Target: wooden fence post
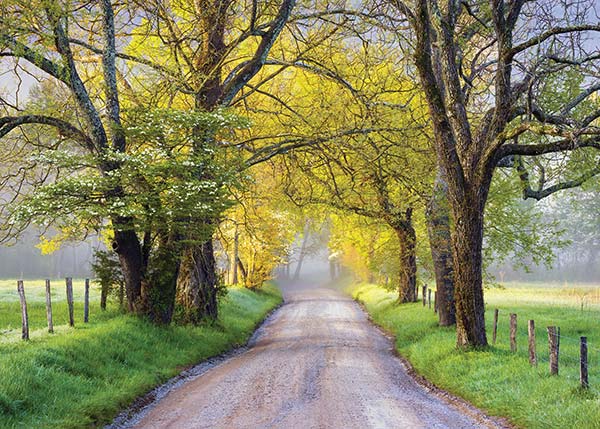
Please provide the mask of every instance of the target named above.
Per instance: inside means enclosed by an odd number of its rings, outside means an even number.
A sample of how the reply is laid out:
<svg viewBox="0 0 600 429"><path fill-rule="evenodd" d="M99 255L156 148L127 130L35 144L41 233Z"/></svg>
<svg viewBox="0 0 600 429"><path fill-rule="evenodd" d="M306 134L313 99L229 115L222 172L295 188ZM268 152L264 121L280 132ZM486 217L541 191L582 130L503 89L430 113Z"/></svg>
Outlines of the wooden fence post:
<svg viewBox="0 0 600 429"><path fill-rule="evenodd" d="M54 332L53 327L52 304L51 299L51 287L50 280L46 278L45 282L46 294L46 308L47 318L48 330L49 334Z"/></svg>
<svg viewBox="0 0 600 429"><path fill-rule="evenodd" d="M422 294L423 292L422 300L422 304L424 308L426 305L426 295L427 287L425 284L422 288Z"/></svg>
<svg viewBox="0 0 600 429"><path fill-rule="evenodd" d="M529 360L530 364L534 366L537 365L536 347L535 336L535 325L534 320L528 320L528 336Z"/></svg>
<svg viewBox="0 0 600 429"><path fill-rule="evenodd" d="M493 344L495 344L496 343L497 335L498 317L499 315L499 310L497 309L495 309L494 313L493 332Z"/></svg>
<svg viewBox="0 0 600 429"><path fill-rule="evenodd" d="M434 313L437 313L438 311L438 294L437 289L434 293Z"/></svg>
<svg viewBox="0 0 600 429"><path fill-rule="evenodd" d="M84 302L84 323L88 323L89 319L89 280L87 277L85 280Z"/></svg>
<svg viewBox="0 0 600 429"><path fill-rule="evenodd" d="M432 292L430 288L428 291L428 308L431 309L431 300Z"/></svg>
<svg viewBox="0 0 600 429"><path fill-rule="evenodd" d="M587 337L583 336L580 339L580 379L581 387L585 389L589 388L588 371L588 356Z"/></svg>
<svg viewBox="0 0 600 429"><path fill-rule="evenodd" d="M550 375L558 375L559 371L559 344L557 332L557 328L554 326L548 326L547 329L548 333L549 349Z"/></svg>
<svg viewBox="0 0 600 429"><path fill-rule="evenodd" d="M28 317L27 306L25 297L23 280L18 280L17 284L17 288L20 300L22 315L22 340L29 340L29 330Z"/></svg>
<svg viewBox="0 0 600 429"><path fill-rule="evenodd" d="M517 350L516 336L517 332L517 315L511 312L510 317L510 342L511 352L516 352Z"/></svg>
<svg viewBox="0 0 600 429"><path fill-rule="evenodd" d="M66 290L67 300L69 315L69 324L72 328L74 325L74 321L73 300L73 295L72 278L68 277L66 279Z"/></svg>

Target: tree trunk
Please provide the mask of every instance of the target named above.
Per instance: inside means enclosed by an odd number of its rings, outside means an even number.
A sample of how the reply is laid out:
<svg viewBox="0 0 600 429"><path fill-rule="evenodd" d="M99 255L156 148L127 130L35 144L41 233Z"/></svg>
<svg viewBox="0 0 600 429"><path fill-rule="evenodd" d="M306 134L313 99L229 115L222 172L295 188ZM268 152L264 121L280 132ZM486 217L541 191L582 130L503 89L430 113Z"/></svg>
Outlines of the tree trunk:
<svg viewBox="0 0 600 429"><path fill-rule="evenodd" d="M108 291L109 287L109 283L104 281L101 284L101 289L100 306L102 310L106 310L107 302Z"/></svg>
<svg viewBox="0 0 600 429"><path fill-rule="evenodd" d="M205 319L214 319L218 318L217 294L218 286L212 240L208 240L200 245L191 246L185 250L182 258L181 267L177 284L177 295L176 300L178 308L178 317L182 322L196 324Z"/></svg>
<svg viewBox="0 0 600 429"><path fill-rule="evenodd" d="M334 260L330 258L329 262L329 266L330 280L333 281L336 279L336 265Z"/></svg>
<svg viewBox="0 0 600 429"><path fill-rule="evenodd" d="M298 260L294 274L293 280L295 281L299 280L302 266L305 255L310 233L309 228L311 223L307 220L305 224L303 235L303 239Z"/></svg>
<svg viewBox="0 0 600 429"><path fill-rule="evenodd" d="M140 301L144 268L141 248L139 240L135 232L131 230L114 230L114 237L113 248L118 254L122 272L125 282L125 289L127 300L128 312L140 312Z"/></svg>
<svg viewBox="0 0 600 429"><path fill-rule="evenodd" d="M416 299L416 275L417 271L416 258L416 235L409 212L407 210L407 217L402 223L402 227L396 227L395 230L399 240L400 249L399 290L399 302L403 303L414 302Z"/></svg>
<svg viewBox="0 0 600 429"><path fill-rule="evenodd" d="M246 269L243 264L242 260L238 257L237 260L237 264L239 268L240 272L245 284L247 283L248 277Z"/></svg>
<svg viewBox="0 0 600 429"><path fill-rule="evenodd" d="M373 284L375 281L375 277L374 273L372 269L375 256L375 242L377 238L377 234L376 234L371 237L370 243L369 241L368 260L367 266L368 274L368 278L367 280L369 284Z"/></svg>
<svg viewBox="0 0 600 429"><path fill-rule="evenodd" d="M165 237L153 254L149 263L148 270L142 283L142 289L141 300L143 312L153 323L160 324L168 324L172 321L174 309L177 281L179 273L181 256L175 248L178 240L173 237Z"/></svg>
<svg viewBox="0 0 600 429"><path fill-rule="evenodd" d="M238 283L238 266L237 261L239 258L239 238L238 227L236 224L234 239L233 257L232 270L232 284L237 285Z"/></svg>
<svg viewBox="0 0 600 429"><path fill-rule="evenodd" d="M461 201L454 201L452 209L454 222L451 237L453 252L455 291L456 319L457 343L458 347L475 346L483 346L487 345L485 326L483 289L482 284L482 253L484 209L486 189L482 185L479 192L467 193L467 198Z"/></svg>
<svg viewBox="0 0 600 429"><path fill-rule="evenodd" d="M437 293L437 306L440 326L450 326L456 324L456 318L454 298L454 283L452 261L451 234L450 229L450 213L448 204L447 185L442 173L438 171L435 181L433 193L426 210L426 219L431 251L435 274Z"/></svg>

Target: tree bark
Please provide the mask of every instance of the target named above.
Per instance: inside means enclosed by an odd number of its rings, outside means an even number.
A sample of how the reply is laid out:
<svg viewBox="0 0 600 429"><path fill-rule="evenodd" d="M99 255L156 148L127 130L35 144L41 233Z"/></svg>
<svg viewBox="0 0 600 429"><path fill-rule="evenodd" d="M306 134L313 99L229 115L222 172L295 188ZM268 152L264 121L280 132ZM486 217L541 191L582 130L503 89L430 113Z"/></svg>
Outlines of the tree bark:
<svg viewBox="0 0 600 429"><path fill-rule="evenodd" d="M254 55L235 75L226 80L227 84L222 79L222 68L229 51L225 38L232 0L213 1L205 0L194 0L196 18L203 31L201 46L194 58L195 68L194 84L201 83L195 95L195 109L202 111L211 111L218 107L227 107L233 98L252 77L256 75L266 61L267 55L287 20L295 4L295 0L283 0L276 17L264 32ZM207 318L218 318L217 297L217 278L212 238L201 244L189 246L182 261L180 278L178 282L178 304L184 308L184 313L194 322ZM197 129L194 150L202 150L204 145L213 143L213 136L207 136L204 130ZM204 177L205 172L198 171L199 177ZM203 221L213 222L214 218Z"/></svg>
<svg viewBox="0 0 600 429"><path fill-rule="evenodd" d="M117 252L123 275L125 282L125 292L127 300L128 311L137 313L141 310L139 306L142 286L143 270L144 272L142 253L138 237L134 231L130 230L114 230L114 236L113 249Z"/></svg>
<svg viewBox="0 0 600 429"><path fill-rule="evenodd" d="M248 274L241 259L238 256L237 260L237 264L239 268L241 275L244 281L244 283L247 283L248 275Z"/></svg>
<svg viewBox="0 0 600 429"><path fill-rule="evenodd" d="M416 258L416 234L412 224L411 214L412 212L409 208L405 219L398 225L394 228L398 238L400 247L399 256L400 262L398 294L399 292L399 302L403 303L414 302L416 299L416 275L417 271Z"/></svg>
<svg viewBox="0 0 600 429"><path fill-rule="evenodd" d="M437 172L432 196L428 203L426 213L426 219L431 252L434 267L437 293L437 303L439 322L439 326L450 326L456 324L456 318L454 298L454 286L450 223L450 210L448 205L447 184L441 171Z"/></svg>
<svg viewBox="0 0 600 429"><path fill-rule="evenodd" d="M208 240L200 245L190 247L185 250L182 259L181 267L177 284L177 294L176 301L178 308L178 317L182 322L196 324L206 319L216 319L218 315L217 296L218 286L212 240Z"/></svg>
<svg viewBox="0 0 600 429"><path fill-rule="evenodd" d="M237 285L239 281L238 278L238 266L237 262L239 258L239 238L238 227L236 224L234 239L233 257L232 268L232 284Z"/></svg>
<svg viewBox="0 0 600 429"><path fill-rule="evenodd" d="M100 306L102 310L106 310L108 291L108 283L102 281L101 285L101 289Z"/></svg>
<svg viewBox="0 0 600 429"><path fill-rule="evenodd" d="M151 258L148 271L145 276L142 282L141 299L141 305L143 312L153 323L160 324L169 324L173 318L177 281L179 273L181 256L176 249L178 237L165 237L158 246Z"/></svg>
<svg viewBox="0 0 600 429"><path fill-rule="evenodd" d="M478 187L482 192L469 193L462 202L454 201L453 210L454 227L451 236L453 252L455 291L457 343L459 347L487 345L484 314L485 310L483 295L482 278L482 255L484 208L485 196L480 194L487 194L483 187Z"/></svg>

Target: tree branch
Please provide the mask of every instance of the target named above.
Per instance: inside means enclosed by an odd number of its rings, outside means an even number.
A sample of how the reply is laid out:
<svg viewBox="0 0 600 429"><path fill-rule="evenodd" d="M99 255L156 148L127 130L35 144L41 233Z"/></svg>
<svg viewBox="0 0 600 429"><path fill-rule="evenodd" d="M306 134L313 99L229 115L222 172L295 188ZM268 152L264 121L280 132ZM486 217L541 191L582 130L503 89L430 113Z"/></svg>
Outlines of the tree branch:
<svg viewBox="0 0 600 429"><path fill-rule="evenodd" d="M600 166L595 167L589 171L584 173L575 179L569 180L555 184L546 188L543 187L545 181L542 179L537 190L532 189L530 182L529 175L520 157L516 157L516 168L523 187L523 199L534 199L539 201L559 191L578 187L587 181L600 174Z"/></svg>
<svg viewBox="0 0 600 429"><path fill-rule="evenodd" d="M51 126L55 128L64 136L78 142L91 152L93 152L95 148L92 140L82 131L76 127L65 121L57 118L41 115L26 115L22 116L9 116L0 118L0 138L6 135L14 129L25 124L37 124Z"/></svg>
<svg viewBox="0 0 600 429"><path fill-rule="evenodd" d="M295 4L296 0L282 0L277 16L273 21L269 29L265 34L261 36L261 41L252 59L243 66L236 76L229 80L228 84L226 84L223 90L223 94L220 100L220 104L225 106L229 104L246 83L251 80L265 63L267 56L275 41L279 35L288 19Z"/></svg>
<svg viewBox="0 0 600 429"><path fill-rule="evenodd" d="M68 69L54 62L12 37L5 34L0 34L0 43L6 46L11 52L1 54L4 55L11 56L25 59L30 63L58 80L70 86Z"/></svg>
<svg viewBox="0 0 600 429"><path fill-rule="evenodd" d="M248 167L267 161L278 155L284 154L303 147L312 146L339 138L357 135L363 135L378 132L398 131L394 128L361 128L357 129L346 130L335 134L310 138L301 137L286 139L278 143L263 147L255 151L251 157L245 162Z"/></svg>
<svg viewBox="0 0 600 429"><path fill-rule="evenodd" d="M600 25L585 24L583 25L564 27L554 27L547 31L520 44L515 46L505 53L507 61L511 61L514 56L527 49L540 44L544 41L556 35L587 31L600 31Z"/></svg>

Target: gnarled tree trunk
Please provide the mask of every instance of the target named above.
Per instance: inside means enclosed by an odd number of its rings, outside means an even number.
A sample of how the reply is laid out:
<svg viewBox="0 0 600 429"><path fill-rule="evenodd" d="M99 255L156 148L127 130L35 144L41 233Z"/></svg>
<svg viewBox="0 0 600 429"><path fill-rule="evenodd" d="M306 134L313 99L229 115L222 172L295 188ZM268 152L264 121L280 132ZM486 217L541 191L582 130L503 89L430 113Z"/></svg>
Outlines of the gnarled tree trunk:
<svg viewBox="0 0 600 429"><path fill-rule="evenodd" d="M428 203L426 213L426 219L431 252L434 267L437 292L437 302L439 321L439 326L450 326L456 324L456 318L454 298L454 286L450 223L450 210L448 205L447 184L440 170L438 172L435 181L432 197Z"/></svg>
<svg viewBox="0 0 600 429"><path fill-rule="evenodd" d="M180 255L176 248L179 237L168 236L162 238L157 248L153 253L150 259L148 269L142 282L141 297L141 307L144 313L153 323L160 324L168 324L172 321L174 309L175 297L177 281L180 267Z"/></svg>
<svg viewBox="0 0 600 429"><path fill-rule="evenodd" d="M178 309L178 317L182 322L196 324L206 319L216 319L218 315L217 295L218 289L218 283L216 271L212 239L198 245L189 247L183 252L181 267L177 284L177 292L176 301Z"/></svg>

